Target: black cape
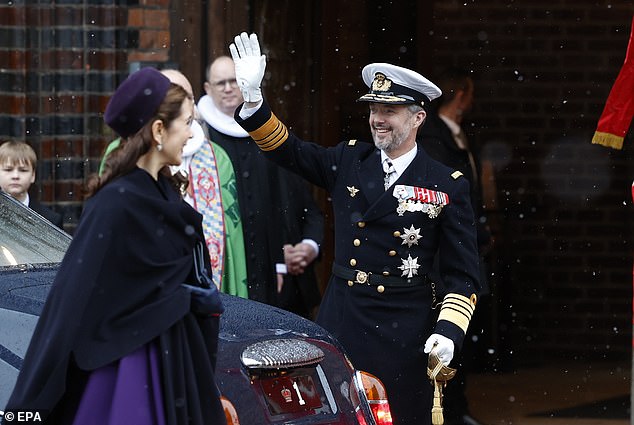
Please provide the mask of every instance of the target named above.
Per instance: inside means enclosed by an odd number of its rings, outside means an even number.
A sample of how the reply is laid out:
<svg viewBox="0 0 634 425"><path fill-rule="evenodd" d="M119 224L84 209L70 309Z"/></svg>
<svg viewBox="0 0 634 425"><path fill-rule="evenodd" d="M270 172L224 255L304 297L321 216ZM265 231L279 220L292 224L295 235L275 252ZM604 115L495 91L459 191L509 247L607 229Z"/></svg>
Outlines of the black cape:
<svg viewBox="0 0 634 425"><path fill-rule="evenodd" d="M145 344L155 340L160 346L165 413L168 424L225 423L214 379L219 317L197 317L190 312L191 295L179 285L191 280L194 245L203 240L200 214L187 205L163 177L156 181L146 172L137 168L128 174L109 183L87 202L72 242L61 264L37 325L16 384L6 410L38 409L50 414L46 423L64 423L71 421L89 371L102 367L123 357Z"/></svg>

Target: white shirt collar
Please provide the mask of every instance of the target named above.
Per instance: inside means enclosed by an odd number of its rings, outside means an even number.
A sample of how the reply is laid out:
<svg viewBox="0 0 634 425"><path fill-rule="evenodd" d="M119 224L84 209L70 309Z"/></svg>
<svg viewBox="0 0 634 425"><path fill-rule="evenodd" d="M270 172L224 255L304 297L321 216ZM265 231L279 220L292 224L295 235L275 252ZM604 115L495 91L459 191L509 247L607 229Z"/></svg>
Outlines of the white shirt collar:
<svg viewBox="0 0 634 425"><path fill-rule="evenodd" d="M411 150L395 159L390 159L393 165L396 172L398 178L404 172L414 159L417 153L417 147L416 143ZM381 165L383 163L388 156L384 151L381 151Z"/></svg>

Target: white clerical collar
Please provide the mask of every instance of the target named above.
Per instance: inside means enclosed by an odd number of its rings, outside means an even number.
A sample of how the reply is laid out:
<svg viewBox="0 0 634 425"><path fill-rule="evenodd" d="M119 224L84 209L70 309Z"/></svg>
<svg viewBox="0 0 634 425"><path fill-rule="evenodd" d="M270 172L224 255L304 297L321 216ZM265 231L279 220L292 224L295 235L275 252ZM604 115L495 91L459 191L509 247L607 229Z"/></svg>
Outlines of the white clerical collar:
<svg viewBox="0 0 634 425"><path fill-rule="evenodd" d="M204 95L197 104L200 114L209 125L221 133L233 137L248 137L248 133L235 121L234 117L225 114L218 109L210 96Z"/></svg>
<svg viewBox="0 0 634 425"><path fill-rule="evenodd" d="M416 143L411 150L404 154L394 159L389 158L395 170L398 177L404 172L414 159L417 153L417 147ZM381 163L383 163L388 156L385 152L381 150Z"/></svg>

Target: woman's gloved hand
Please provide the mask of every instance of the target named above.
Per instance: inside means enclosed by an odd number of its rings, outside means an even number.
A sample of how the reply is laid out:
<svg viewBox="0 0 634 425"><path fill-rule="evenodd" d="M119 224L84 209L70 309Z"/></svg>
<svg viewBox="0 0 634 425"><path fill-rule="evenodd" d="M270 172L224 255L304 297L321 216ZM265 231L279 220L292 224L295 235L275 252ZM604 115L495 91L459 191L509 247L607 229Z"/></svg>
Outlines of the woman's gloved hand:
<svg viewBox="0 0 634 425"><path fill-rule="evenodd" d="M214 316L221 315L224 311L224 307L221 300L219 292L214 283L208 288L204 288L186 284L181 284L181 286L189 291L191 295L191 311L196 314L204 316Z"/></svg>

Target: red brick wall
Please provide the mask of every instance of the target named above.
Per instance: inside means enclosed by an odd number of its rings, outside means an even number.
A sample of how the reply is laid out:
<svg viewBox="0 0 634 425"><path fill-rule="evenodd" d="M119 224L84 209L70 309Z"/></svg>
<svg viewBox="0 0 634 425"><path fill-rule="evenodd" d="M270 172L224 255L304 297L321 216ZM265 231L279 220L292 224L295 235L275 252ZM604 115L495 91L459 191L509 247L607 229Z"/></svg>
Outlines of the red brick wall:
<svg viewBox="0 0 634 425"><path fill-rule="evenodd" d="M0 6L0 60L2 64L0 72L0 141L12 139L25 140L34 147L39 159L36 182L31 194L64 214L65 229L72 233L81 211L85 178L94 170L104 148L113 136L101 117L111 93L133 67L141 62L161 63L168 61L170 41L169 0L127 2L127 6L118 6L121 2L105 0L93 2L89 5L61 2L33 4L19 1Z"/></svg>
<svg viewBox="0 0 634 425"><path fill-rule="evenodd" d="M499 207L491 213L498 221L498 246L493 279L497 304L493 314L499 318L491 324L500 337L498 348L501 356L533 360L559 355L568 358L627 358L631 348L632 265L632 206L630 186L634 177L632 135L627 138L623 152L594 145L590 142L606 98L624 60L634 8L631 2L548 0L514 1L480 0L476 2L450 1L435 2L433 27L433 51L420 53L425 57L429 53L436 72L444 65L457 65L473 70L476 83L476 105L469 118L471 138L495 166Z"/></svg>

